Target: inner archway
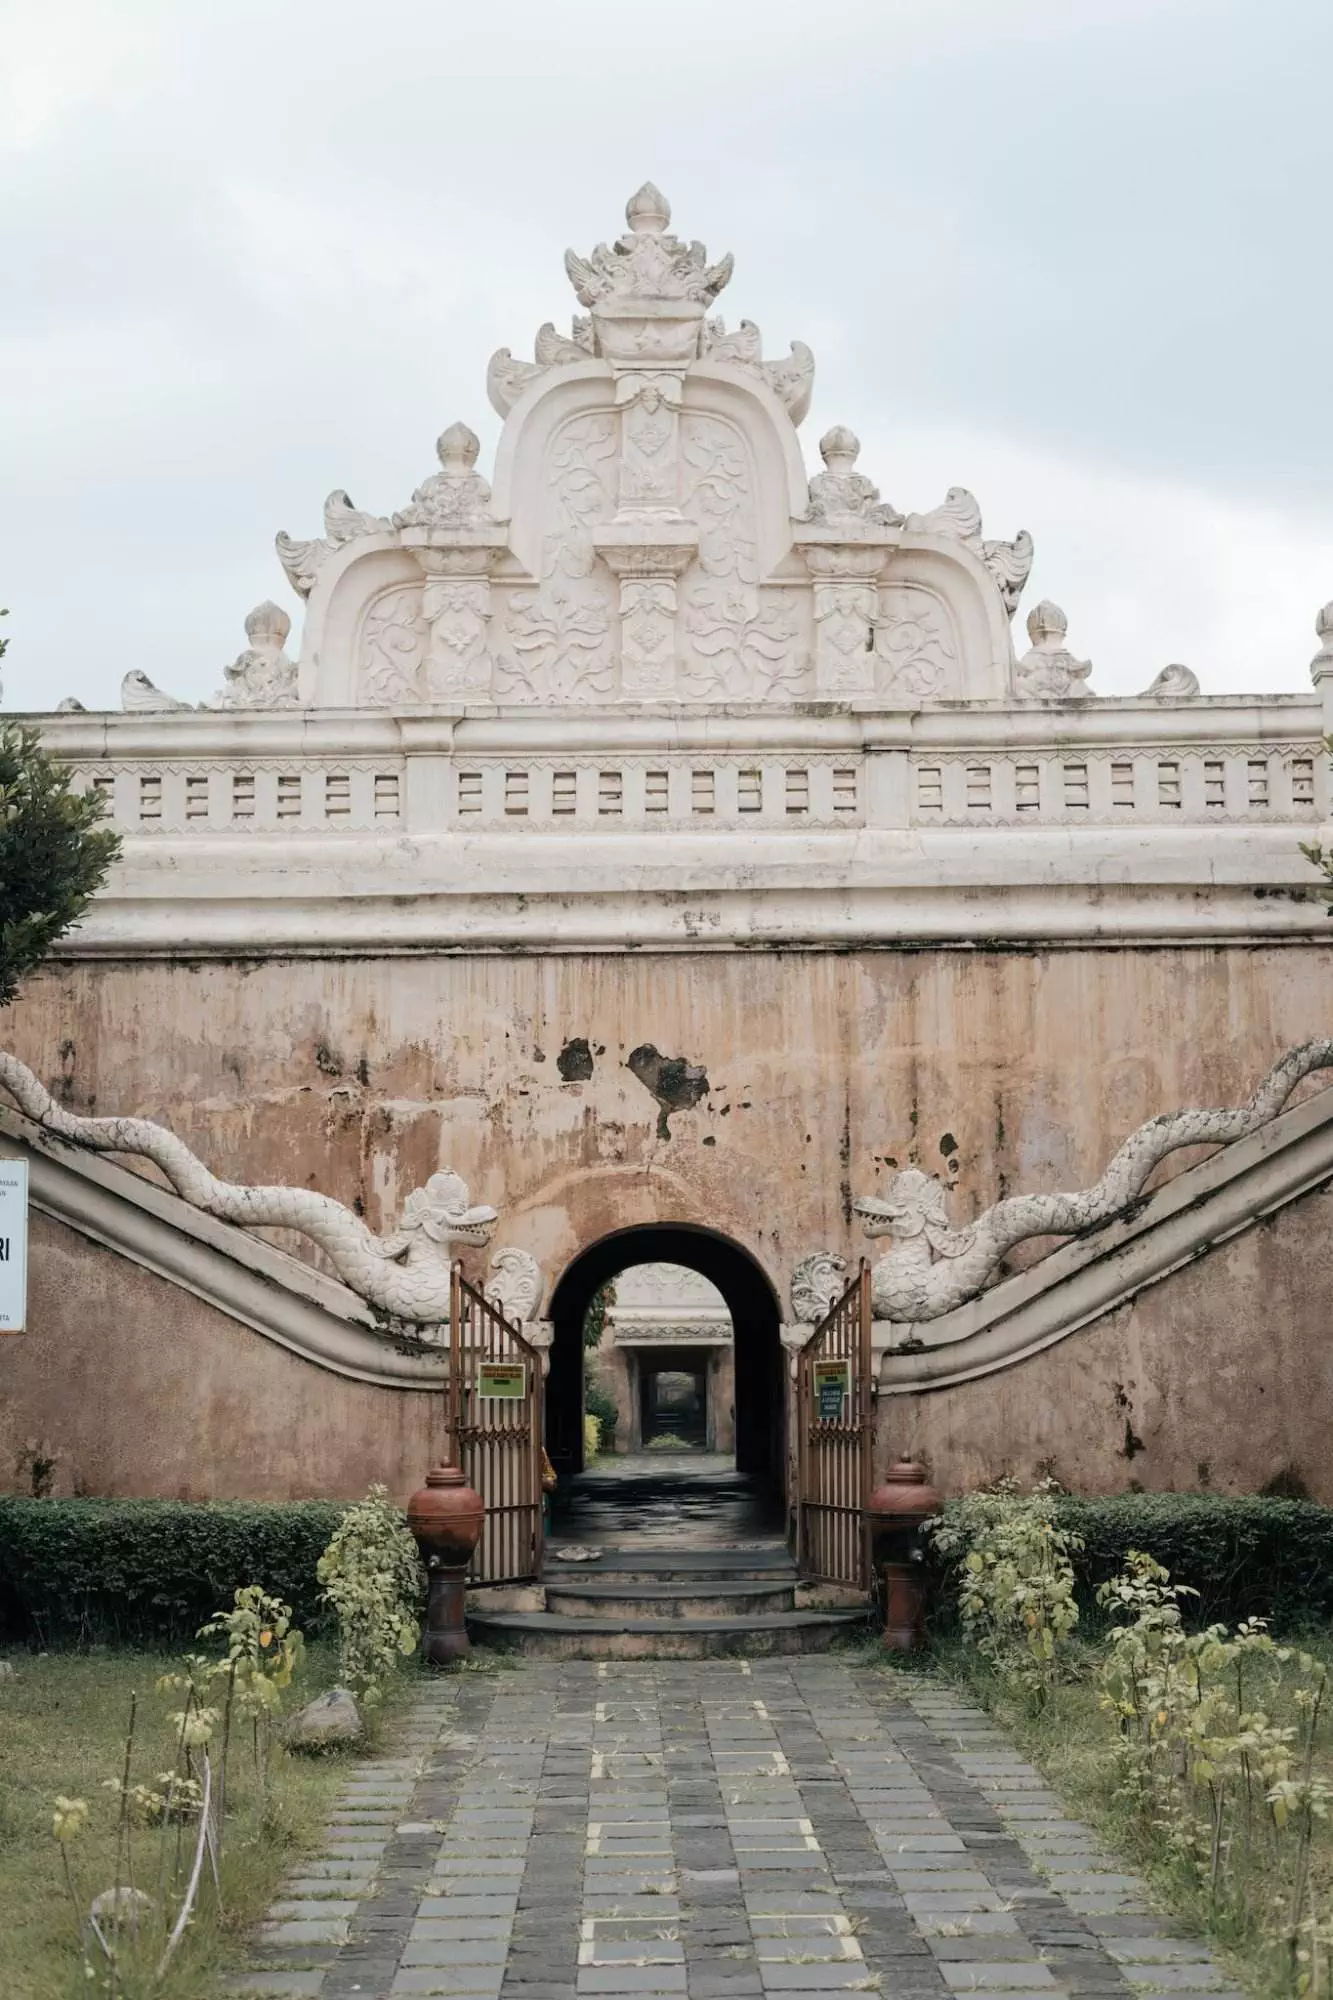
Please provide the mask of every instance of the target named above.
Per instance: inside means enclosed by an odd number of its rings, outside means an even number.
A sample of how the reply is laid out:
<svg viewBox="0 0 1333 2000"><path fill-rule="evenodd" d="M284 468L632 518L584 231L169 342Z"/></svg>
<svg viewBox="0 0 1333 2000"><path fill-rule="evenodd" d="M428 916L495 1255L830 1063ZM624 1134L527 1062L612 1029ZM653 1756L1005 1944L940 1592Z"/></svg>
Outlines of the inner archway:
<svg viewBox="0 0 1333 2000"><path fill-rule="evenodd" d="M645 1263L679 1265L702 1276L720 1293L732 1320L734 1351L734 1442L736 1470L777 1498L782 1491L785 1462L783 1375L779 1301L758 1261L734 1241L701 1227L674 1223L639 1225L606 1235L576 1257L557 1283L550 1306L554 1332L546 1392L546 1442L551 1461L562 1478L581 1472L584 1466L584 1322L595 1295L623 1272Z"/></svg>

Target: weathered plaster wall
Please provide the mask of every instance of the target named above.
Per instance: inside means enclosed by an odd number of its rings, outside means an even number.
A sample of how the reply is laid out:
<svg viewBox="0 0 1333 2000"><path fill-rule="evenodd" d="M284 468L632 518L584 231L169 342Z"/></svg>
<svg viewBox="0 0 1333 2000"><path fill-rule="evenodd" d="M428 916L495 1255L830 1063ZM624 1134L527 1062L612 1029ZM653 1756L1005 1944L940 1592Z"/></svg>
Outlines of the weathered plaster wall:
<svg viewBox="0 0 1333 2000"><path fill-rule="evenodd" d="M1048 1471L1081 1492L1117 1492L1138 1485L1148 1490L1254 1491L1295 1480L1313 1498L1333 1504L1333 1191L1323 1190L1294 1203L1077 1333L1013 1369L932 1396L883 1398L878 1409L879 1463L905 1449L925 1455L941 1487L955 1493L1007 1472L1026 1480Z"/></svg>
<svg viewBox="0 0 1333 2000"><path fill-rule="evenodd" d="M82 1112L132 1111L165 1120L218 1171L236 1178L317 1184L381 1221L444 1158L504 1211L499 1240L526 1241L553 1272L594 1234L641 1219L688 1219L734 1233L778 1279L809 1248L860 1249L846 1214L850 1191L873 1187L887 1158L936 1170L957 1157L959 1219L1005 1192L1077 1185L1096 1177L1117 1142L1144 1118L1191 1102L1236 1102L1287 1045L1329 1030L1333 968L1328 946L988 953L954 951L511 957L65 964L37 975L4 1021L4 1040ZM694 1105L670 1111L627 1065L644 1045L702 1068L708 1087L677 1076L674 1094ZM560 1059L575 1038L586 1038L591 1065Z"/></svg>
<svg viewBox="0 0 1333 2000"><path fill-rule="evenodd" d="M104 1495L273 1499L359 1496L377 1479L404 1501L438 1457L443 1439L442 1399L413 1391L389 1391L350 1381L307 1363L175 1286L58 1223L34 1213L30 1249L30 1333L0 1338L0 1490L25 1490L19 1462L25 1441L39 1439L59 1452L55 1491Z"/></svg>
<svg viewBox="0 0 1333 2000"><path fill-rule="evenodd" d="M1282 1049L1329 1029L1331 963L1323 941L1283 947L1002 952L960 951L353 959L55 964L32 981L4 1024L4 1040L82 1112L134 1111L166 1121L219 1172L238 1179L298 1181L362 1204L376 1226L444 1159L504 1212L496 1240L530 1247L554 1281L574 1255L607 1232L645 1222L684 1221L721 1230L754 1254L784 1294L791 1263L816 1246L860 1254L847 1203L895 1164L958 1165L957 1220L1006 1193L1090 1183L1128 1130L1163 1109L1240 1101ZM1203 1460L1215 1485L1259 1486L1290 1464L1331 1499L1328 1438L1333 1416L1325 1330L1333 1295L1312 1203L1143 1298L1107 1328L1077 1336L1019 1371L931 1400L921 1436L946 1484L961 1484L1022 1448L1083 1486L1195 1484ZM236 1492L353 1491L378 1474L402 1489L428 1455L399 1398L322 1378L232 1327L183 1345L172 1313L135 1305L147 1280L127 1270L49 1351L42 1312L70 1327L59 1286L43 1292L30 1352L51 1352L45 1382L58 1412L78 1399L72 1361L140 1384L127 1404L164 1413L128 1490L185 1491L215 1449ZM100 1398L80 1420L93 1485L107 1404ZM635 1060L646 1045L707 1075ZM1258 1353L1274 1356L1261 1397L1247 1368ZM1148 1449L1122 1460L1126 1416ZM590 1063L561 1055L582 1038Z"/></svg>

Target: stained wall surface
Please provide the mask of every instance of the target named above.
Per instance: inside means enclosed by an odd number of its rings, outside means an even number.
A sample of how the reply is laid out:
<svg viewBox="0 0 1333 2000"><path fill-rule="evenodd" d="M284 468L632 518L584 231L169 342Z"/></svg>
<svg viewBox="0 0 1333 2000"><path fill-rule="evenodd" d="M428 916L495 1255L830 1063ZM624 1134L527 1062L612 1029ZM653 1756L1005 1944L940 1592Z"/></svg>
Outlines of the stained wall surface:
<svg viewBox="0 0 1333 2000"><path fill-rule="evenodd" d="M0 1490L27 1491L24 1446L36 1440L56 1451L55 1493L200 1499L358 1498L377 1480L404 1503L440 1454L444 1436L442 1398L415 1391L391 1391L348 1380L309 1363L167 1281L41 1214L33 1214L30 1246L29 1333L0 1337Z"/></svg>
<svg viewBox="0 0 1333 2000"><path fill-rule="evenodd" d="M1011 1369L926 1397L882 1398L876 1447L882 1466L903 1450L924 1454L945 1491L956 1494L1008 1472L1026 1482L1050 1472L1077 1492L1112 1493L1139 1487L1149 1491L1288 1492L1333 1504L1333 1191L1324 1189L1286 1207L1062 1342Z"/></svg>
<svg viewBox="0 0 1333 2000"><path fill-rule="evenodd" d="M689 1221L731 1236L758 1260L785 1298L792 1263L817 1247L860 1255L849 1202L898 1164L957 1173L956 1221L1007 1193L1088 1185L1129 1130L1162 1110L1241 1101L1283 1049L1329 1030L1331 963L1323 941L1282 946L1032 951L497 956L54 964L33 979L7 1019L4 1040L80 1113L136 1112L166 1122L223 1176L321 1187L386 1226L408 1191L446 1161L503 1212L495 1240L532 1249L554 1284L572 1257L608 1232L646 1222ZM919 1434L946 1485L965 1484L1021 1449L1079 1486L1194 1485L1205 1460L1213 1482L1258 1487L1291 1463L1333 1499L1322 1458L1333 1413L1324 1330L1333 1301L1315 1203L1310 1201L1020 1370L918 1404ZM218 1461L239 1492L352 1490L370 1461L395 1490L418 1475L424 1432L403 1432L410 1398L338 1385L235 1328L217 1334L218 1361L127 1304L135 1279L88 1343L117 1341L118 1367L143 1380L205 1456L233 1437ZM169 1445L125 1490L183 1491L203 1461ZM344 1420L319 1411L366 1398L365 1435L347 1446L347 1478L318 1457ZM1273 1356L1262 1403L1246 1370L1255 1355ZM282 1445L302 1401L312 1410L299 1450ZM1126 1419L1148 1448L1123 1459ZM218 1413L202 1428L188 1412L199 1400ZM880 1420L896 1428L902 1406L887 1401ZM370 1417L385 1398L397 1415Z"/></svg>

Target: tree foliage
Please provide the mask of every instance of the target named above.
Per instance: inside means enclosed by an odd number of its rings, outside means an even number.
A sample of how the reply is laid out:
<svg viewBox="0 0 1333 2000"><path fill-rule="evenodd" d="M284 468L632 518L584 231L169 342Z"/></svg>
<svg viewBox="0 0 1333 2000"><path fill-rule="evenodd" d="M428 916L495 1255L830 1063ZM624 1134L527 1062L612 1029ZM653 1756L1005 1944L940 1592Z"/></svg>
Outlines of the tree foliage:
<svg viewBox="0 0 1333 2000"><path fill-rule="evenodd" d="M590 1353L599 1347L604 1330L608 1311L615 1303L616 1295L614 1281L608 1281L598 1288L589 1303L583 1323L583 1347Z"/></svg>
<svg viewBox="0 0 1333 2000"><path fill-rule="evenodd" d="M22 978L82 916L120 850L119 836L102 824L106 807L97 793L74 793L69 772L41 749L37 731L11 725L0 726L0 1006L11 1002Z"/></svg>

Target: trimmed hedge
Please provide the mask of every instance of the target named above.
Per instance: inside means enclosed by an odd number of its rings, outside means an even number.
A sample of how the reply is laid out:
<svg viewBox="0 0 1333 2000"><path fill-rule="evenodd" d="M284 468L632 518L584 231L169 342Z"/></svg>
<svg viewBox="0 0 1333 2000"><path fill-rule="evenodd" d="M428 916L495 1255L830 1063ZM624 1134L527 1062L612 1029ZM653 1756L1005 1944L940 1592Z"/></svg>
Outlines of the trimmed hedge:
<svg viewBox="0 0 1333 2000"><path fill-rule="evenodd" d="M31 1645L89 1643L185 1645L218 1609L231 1604L237 1586L257 1582L292 1605L298 1625L309 1634L329 1625L329 1614L319 1600L316 1564L345 1509L337 1502L255 1503L190 1503L160 1500L0 1498L0 1636Z"/></svg>
<svg viewBox="0 0 1333 2000"><path fill-rule="evenodd" d="M1101 1615L1095 1603L1096 1586L1123 1569L1128 1550L1141 1549L1168 1568L1174 1581L1200 1592L1182 1607L1188 1623L1235 1622L1254 1615L1268 1619L1277 1630L1333 1620L1333 1509L1306 1501L1256 1496L1215 1496L1204 1494L1127 1494L1101 1498L1064 1497L1058 1504L1059 1519L1084 1539L1085 1548L1073 1557L1084 1629L1096 1629ZM953 1595L952 1577L940 1558L932 1555L934 1595L942 1623L949 1619Z"/></svg>
<svg viewBox="0 0 1333 2000"><path fill-rule="evenodd" d="M292 1605L299 1625L313 1635L331 1624L316 1578L316 1564L345 1509L337 1502L233 1503L0 1497L0 1639L37 1646L74 1643L186 1645L241 1584L257 1582ZM1201 1594L1186 1607L1191 1623L1265 1616L1279 1629L1333 1620L1333 1509L1305 1501L1249 1496L1127 1494L1103 1499L1063 1498L1060 1515L1086 1542L1075 1566L1085 1629L1096 1624L1095 1587L1122 1568L1129 1549L1144 1549ZM954 1589L947 1567L933 1554L931 1598L937 1623L949 1623Z"/></svg>

